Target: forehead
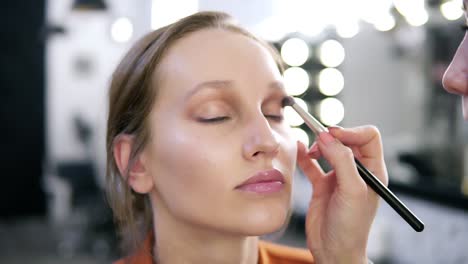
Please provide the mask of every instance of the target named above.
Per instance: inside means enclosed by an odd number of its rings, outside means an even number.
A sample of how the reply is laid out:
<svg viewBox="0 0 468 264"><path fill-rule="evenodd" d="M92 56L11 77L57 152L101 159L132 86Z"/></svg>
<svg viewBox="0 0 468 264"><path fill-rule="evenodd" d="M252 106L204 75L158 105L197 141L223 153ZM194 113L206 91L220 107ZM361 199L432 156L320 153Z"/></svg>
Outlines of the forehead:
<svg viewBox="0 0 468 264"><path fill-rule="evenodd" d="M267 76L275 76L277 79L280 74L275 62L268 50L257 41L249 37L242 34L221 29L206 29L192 33L176 42L169 50L161 64L161 68L163 72L164 78L175 78L179 80L183 77L187 77L195 81L202 81L208 79L235 79L239 77L257 75L258 77Z"/></svg>

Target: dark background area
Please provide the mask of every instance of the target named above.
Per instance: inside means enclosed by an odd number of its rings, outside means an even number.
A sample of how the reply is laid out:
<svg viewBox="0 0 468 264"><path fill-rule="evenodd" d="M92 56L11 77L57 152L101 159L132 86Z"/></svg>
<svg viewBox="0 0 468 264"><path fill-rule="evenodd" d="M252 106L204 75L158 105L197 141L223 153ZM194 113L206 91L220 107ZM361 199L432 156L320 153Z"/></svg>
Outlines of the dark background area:
<svg viewBox="0 0 468 264"><path fill-rule="evenodd" d="M32 215L43 215L45 211L45 196L41 186L42 165L44 161L45 147L45 125L44 85L45 81L44 58L45 53L44 42L41 38L41 29L44 23L44 10L45 2L41 0L27 0L25 1L4 1L1 8L0 21L2 28L0 71L1 102L0 107L0 121L2 128L0 132L1 143L0 160L0 171L2 175L2 187L0 193L0 217L5 218Z"/></svg>

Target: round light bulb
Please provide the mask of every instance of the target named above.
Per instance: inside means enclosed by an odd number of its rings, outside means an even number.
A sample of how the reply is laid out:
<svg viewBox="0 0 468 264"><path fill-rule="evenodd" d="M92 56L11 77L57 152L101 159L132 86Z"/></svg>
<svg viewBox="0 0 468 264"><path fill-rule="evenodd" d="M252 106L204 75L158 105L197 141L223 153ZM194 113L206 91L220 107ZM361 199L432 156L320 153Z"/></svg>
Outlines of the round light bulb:
<svg viewBox="0 0 468 264"><path fill-rule="evenodd" d="M332 96L336 95L341 92L344 86L344 78L341 72L338 70L334 68L325 68L319 72L318 79L318 83L319 91L323 94L327 96Z"/></svg>
<svg viewBox="0 0 468 264"><path fill-rule="evenodd" d="M405 17L407 22L412 26L414 26L416 27L424 25L428 21L429 17L428 12L425 10L419 10L419 11L412 13L411 13Z"/></svg>
<svg viewBox="0 0 468 264"><path fill-rule="evenodd" d="M310 142L308 134L302 129L300 128L292 128L291 130L291 134L293 138L303 143L304 143L305 146L308 146Z"/></svg>
<svg viewBox="0 0 468 264"><path fill-rule="evenodd" d="M296 96L301 94L305 92L309 86L310 81L308 73L303 69L299 67L292 67L287 69L286 69L284 73L283 74L284 83L286 92L288 95Z"/></svg>
<svg viewBox="0 0 468 264"><path fill-rule="evenodd" d="M291 66L301 66L306 62L309 57L309 48L307 44L304 40L297 38L291 38L284 42L281 48L281 57L285 63Z"/></svg>
<svg viewBox="0 0 468 264"><path fill-rule="evenodd" d="M121 17L114 21L111 27L111 35L114 41L121 43L122 43L126 42L130 40L133 34L133 25L129 18L125 17Z"/></svg>
<svg viewBox="0 0 468 264"><path fill-rule="evenodd" d="M342 121L344 117L344 107L342 103L342 102L335 98L331 97L330 98L326 98L321 101L318 106L320 108L318 109L320 121L327 125L331 126L332 125L336 125Z"/></svg>
<svg viewBox="0 0 468 264"><path fill-rule="evenodd" d="M344 48L338 41L334 40L328 40L324 42L323 42L319 48L319 58L322 64L327 67L336 67L340 65L344 60L345 56L345 52Z"/></svg>
<svg viewBox="0 0 468 264"><path fill-rule="evenodd" d="M377 30L382 31L388 31L394 28L396 24L395 18L390 14L387 14L387 15L379 17L374 23L374 26Z"/></svg>
<svg viewBox="0 0 468 264"><path fill-rule="evenodd" d="M457 1L451 0L453 1L448 1L440 5L440 10L442 14L446 19L451 21L459 19L463 14L463 10L459 7L463 5L462 4L461 1Z"/></svg>
<svg viewBox="0 0 468 264"><path fill-rule="evenodd" d="M357 21L348 21L346 22L341 23L337 25L336 26L336 32L340 37L345 38L351 38L358 34L360 29L359 30L359 25Z"/></svg>

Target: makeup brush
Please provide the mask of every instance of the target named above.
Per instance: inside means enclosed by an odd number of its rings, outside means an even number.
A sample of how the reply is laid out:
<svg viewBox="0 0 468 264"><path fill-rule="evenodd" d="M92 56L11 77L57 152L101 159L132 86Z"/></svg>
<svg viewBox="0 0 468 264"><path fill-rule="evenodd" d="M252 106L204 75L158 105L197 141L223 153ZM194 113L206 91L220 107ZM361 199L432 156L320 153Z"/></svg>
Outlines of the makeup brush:
<svg viewBox="0 0 468 264"><path fill-rule="evenodd" d="M399 200L394 193L389 190L378 178L374 175L356 158L354 158L359 174L368 185L381 197L416 231L421 232L424 228L424 223ZM292 97L287 96L282 101L282 106L291 106L301 117L309 128L318 136L320 132L328 132L328 129L324 126L316 119L297 104Z"/></svg>

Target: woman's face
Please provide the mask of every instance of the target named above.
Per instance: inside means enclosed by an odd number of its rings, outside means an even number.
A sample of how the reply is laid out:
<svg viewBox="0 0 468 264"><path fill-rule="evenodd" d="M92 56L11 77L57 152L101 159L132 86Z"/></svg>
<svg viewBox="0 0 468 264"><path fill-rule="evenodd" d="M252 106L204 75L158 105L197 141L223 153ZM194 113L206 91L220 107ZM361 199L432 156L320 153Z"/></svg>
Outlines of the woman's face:
<svg viewBox="0 0 468 264"><path fill-rule="evenodd" d="M167 216L173 221L179 221L219 231L243 235L259 235L272 232L281 227L287 216L290 204L292 174L295 167L296 155L296 142L290 137L289 128L282 119L282 100L286 94L281 84L281 75L272 57L265 48L255 41L240 34L218 29L208 29L193 33L176 42L163 59L158 72L158 95L151 116L152 141L147 149L150 163L149 169L156 185L152 195L157 217ZM259 175L266 176L269 183L248 184L241 186L247 179ZM282 184L279 172L285 177Z"/></svg>
<svg viewBox="0 0 468 264"><path fill-rule="evenodd" d="M443 81L443 85L446 90L451 93L457 94L462 96L463 109L463 113L465 120L468 120L468 44L467 33L465 35L457 50L457 51L453 58L451 63L446 71L444 75ZM463 4L465 12L465 19L467 18L466 9L468 4L468 0L464 0Z"/></svg>

